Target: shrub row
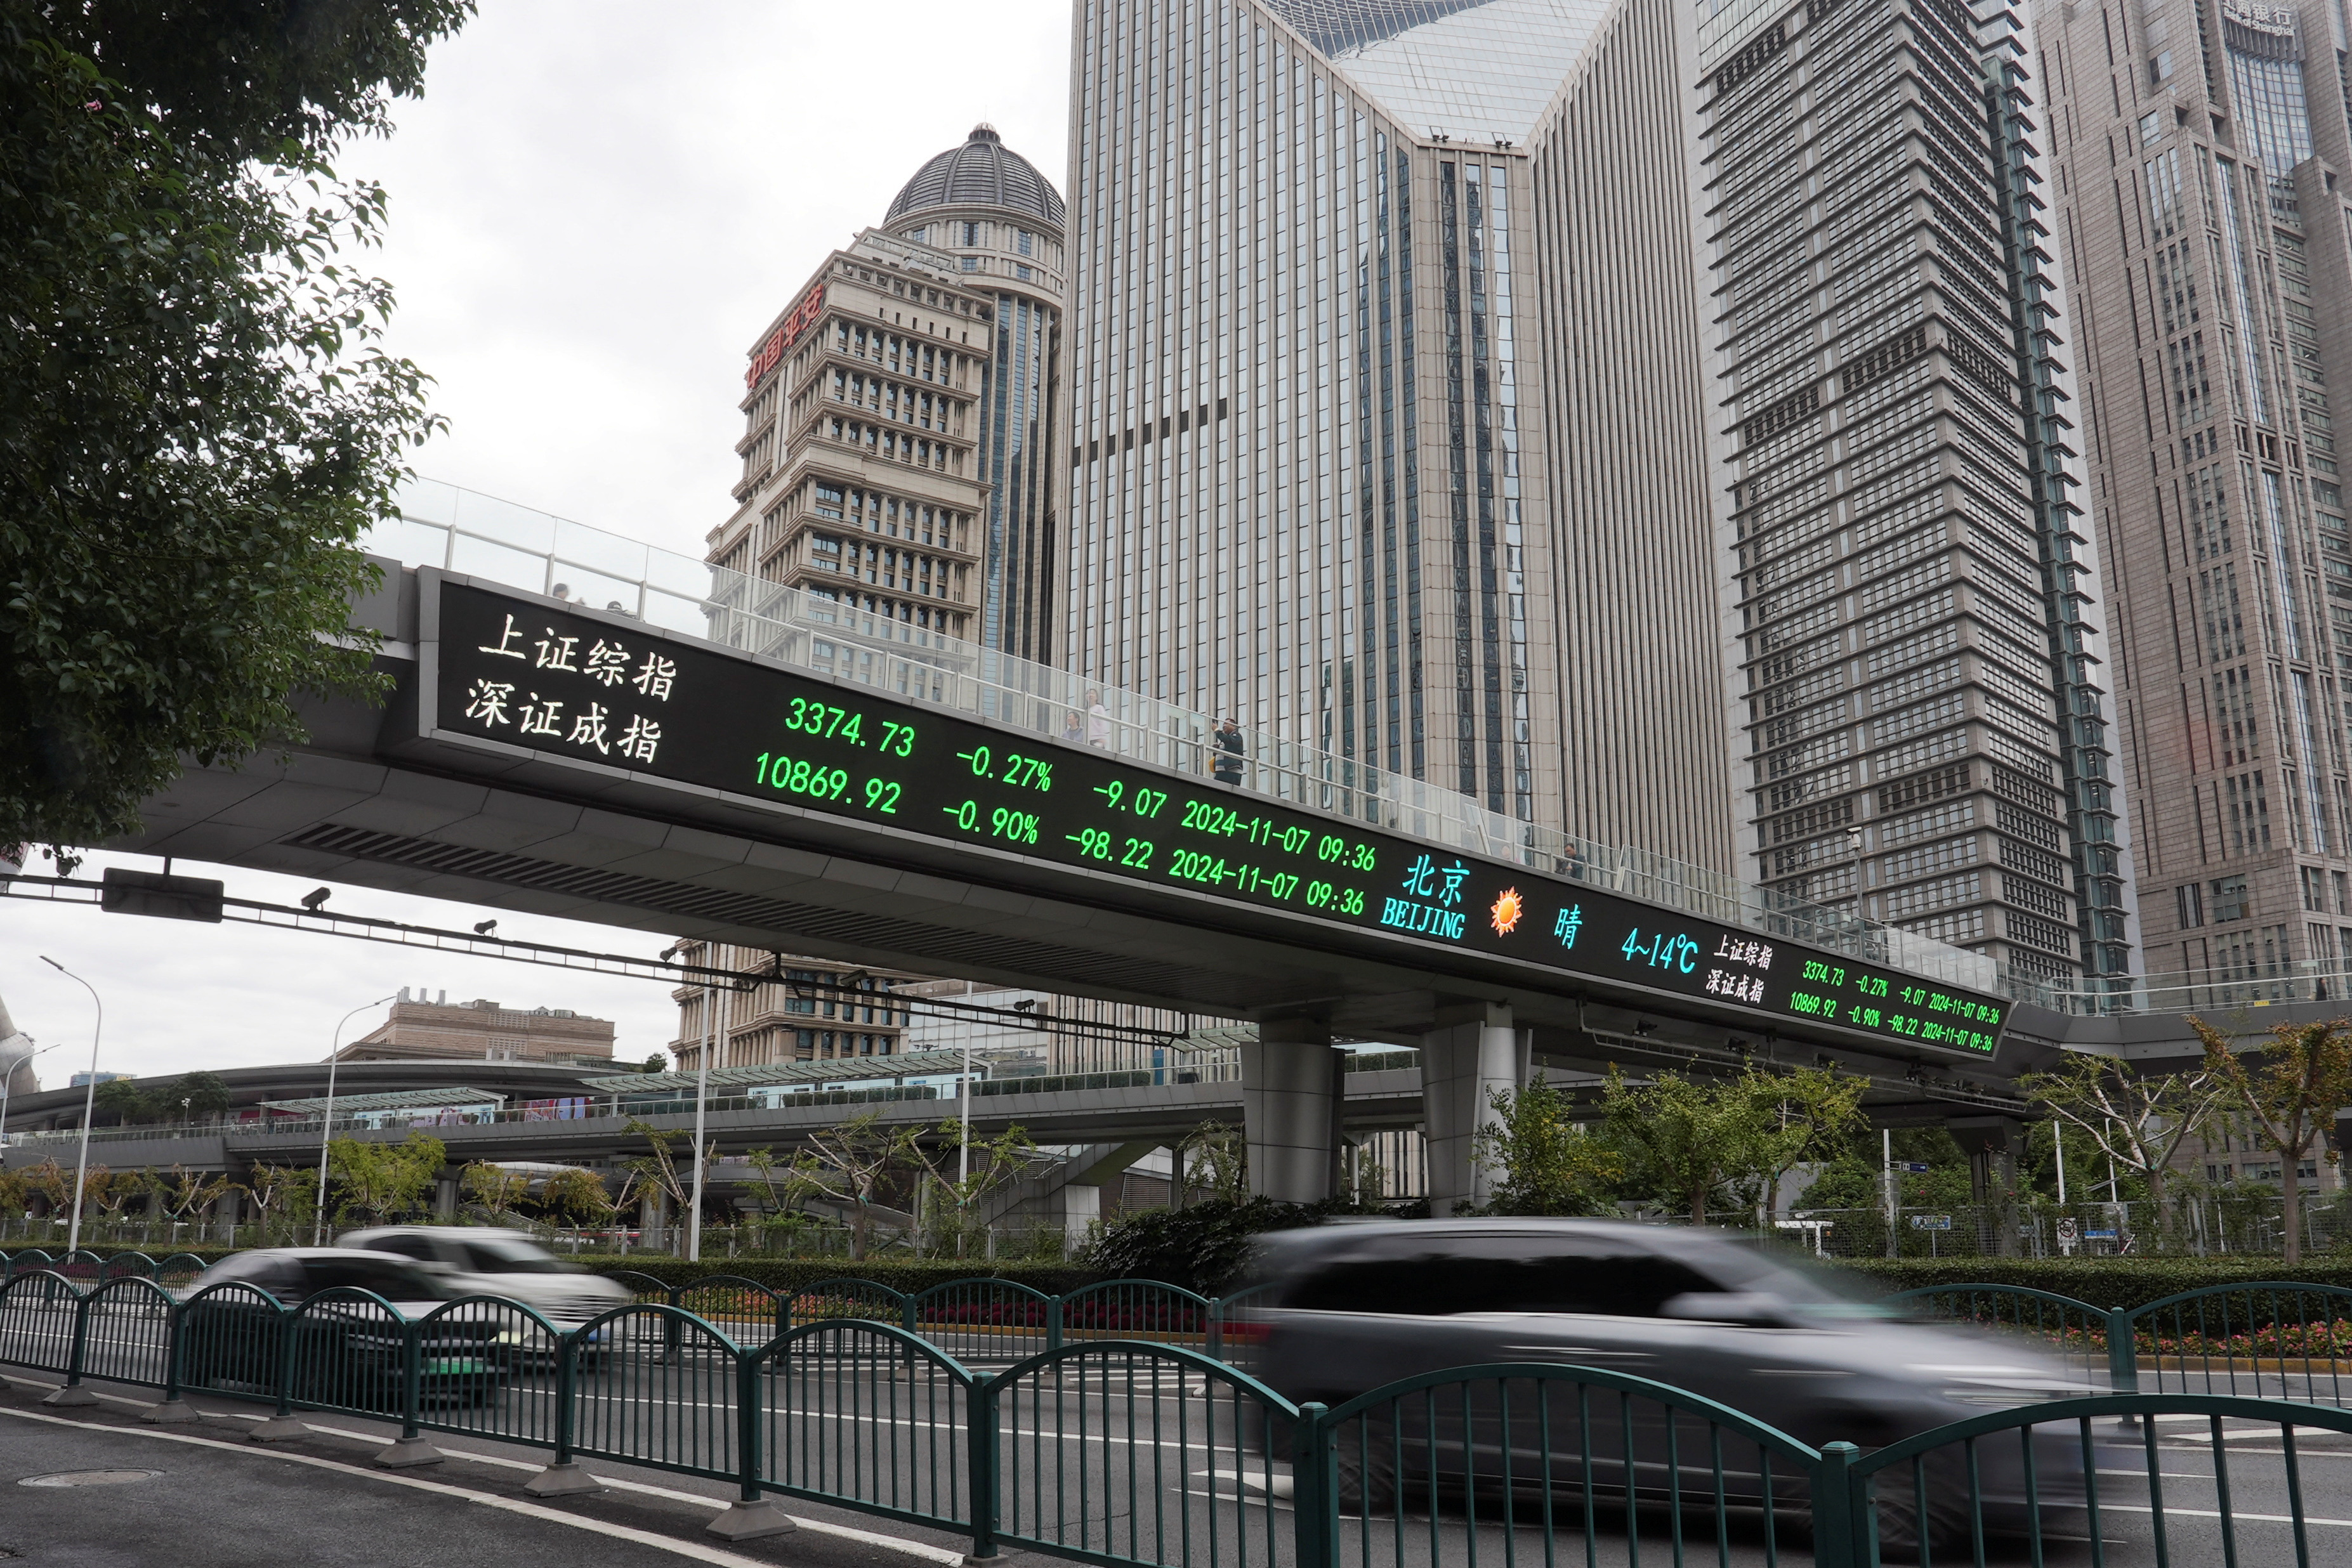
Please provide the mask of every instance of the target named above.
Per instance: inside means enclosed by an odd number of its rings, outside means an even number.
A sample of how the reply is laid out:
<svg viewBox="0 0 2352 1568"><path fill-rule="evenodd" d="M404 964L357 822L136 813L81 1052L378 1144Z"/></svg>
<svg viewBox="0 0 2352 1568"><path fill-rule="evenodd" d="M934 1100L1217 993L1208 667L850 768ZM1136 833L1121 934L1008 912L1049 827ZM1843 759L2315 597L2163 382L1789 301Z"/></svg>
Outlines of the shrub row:
<svg viewBox="0 0 2352 1568"><path fill-rule="evenodd" d="M776 1291L797 1291L830 1279L868 1280L908 1294L953 1280L987 1277L1025 1285L1048 1294L1064 1294L1106 1278L1096 1270L1063 1265L991 1267L983 1263L954 1260L914 1262L786 1260L756 1258L708 1259L694 1263L660 1254L581 1254L578 1262L602 1275L629 1271L651 1277L671 1286L689 1285L699 1280L722 1277L747 1279Z"/></svg>
<svg viewBox="0 0 2352 1568"><path fill-rule="evenodd" d="M1985 1283L2023 1286L2071 1297L2101 1308L2137 1308L2180 1292L2217 1286L2288 1279L2281 1259L2263 1256L2164 1257L2138 1258L2010 1259L1978 1257L1937 1260L1848 1260L1845 1265L1881 1282L1891 1291L1933 1286ZM2352 1288L2352 1258L2334 1252L2304 1259L2291 1277L2298 1282Z"/></svg>

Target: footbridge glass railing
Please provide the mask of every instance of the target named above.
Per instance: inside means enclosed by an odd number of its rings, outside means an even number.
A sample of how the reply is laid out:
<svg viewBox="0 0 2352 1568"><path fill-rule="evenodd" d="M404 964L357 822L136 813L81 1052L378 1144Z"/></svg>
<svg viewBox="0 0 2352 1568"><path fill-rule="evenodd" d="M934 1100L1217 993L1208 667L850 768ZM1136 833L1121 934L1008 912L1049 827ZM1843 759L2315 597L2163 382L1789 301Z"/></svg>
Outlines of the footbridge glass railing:
<svg viewBox="0 0 2352 1568"><path fill-rule="evenodd" d="M371 552L556 597L761 655L789 667L874 687L1073 744L1094 744L1132 759L1204 778L1212 775L1217 716L1001 653L857 606L856 598L782 585L444 483L420 479L403 492L397 518L379 524L362 542ZM1611 845L1489 810L1469 797L1265 730L1244 729L1244 789L1495 860L1507 861L1728 925L1745 926L1949 984L2034 997L2006 983L1990 959L1840 910L1804 902L1727 874L1639 849Z"/></svg>

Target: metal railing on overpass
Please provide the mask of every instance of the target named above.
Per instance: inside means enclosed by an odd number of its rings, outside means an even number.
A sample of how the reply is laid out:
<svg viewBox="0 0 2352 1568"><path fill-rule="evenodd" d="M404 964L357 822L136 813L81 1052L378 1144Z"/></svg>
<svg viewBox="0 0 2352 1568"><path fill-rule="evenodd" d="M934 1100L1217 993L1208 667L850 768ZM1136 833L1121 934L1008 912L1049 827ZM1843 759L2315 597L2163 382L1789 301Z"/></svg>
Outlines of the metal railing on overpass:
<svg viewBox="0 0 2352 1568"><path fill-rule="evenodd" d="M604 1490L583 1459L671 1470L728 1482L737 1500L709 1528L734 1540L793 1528L770 1498L798 1498L971 1537L974 1560L1010 1547L1106 1568L1473 1568L1480 1562L1553 1562L1581 1544L1585 1562L1654 1559L1871 1568L1888 1561L2073 1560L2086 1541L2092 1564L2312 1561L2313 1532L2344 1526L2307 1506L2305 1460L2345 1454L2352 1412L2326 1406L2185 1393L2093 1395L2007 1407L1922 1431L1889 1433L1853 1416L1871 1450L1833 1436L1816 1445L1700 1394L1622 1373L1552 1362L1449 1367L1381 1386L1335 1406L1297 1402L1216 1356L1140 1334L1056 1344L982 1372L895 1322L857 1316L726 1325L677 1305L637 1303L562 1326L513 1301L473 1296L411 1316L371 1291L335 1288L290 1305L247 1283L226 1282L184 1296L136 1277L88 1288L39 1270L0 1284L0 1363L60 1377L52 1406L94 1404L90 1380L160 1390L155 1420L195 1420L184 1395L198 1391L268 1406L257 1440L306 1437L299 1411L330 1411L399 1424L387 1464L431 1462L429 1431L545 1450L551 1461L526 1490L553 1497Z"/></svg>
<svg viewBox="0 0 2352 1568"><path fill-rule="evenodd" d="M949 707L1013 729L1098 745L1129 758L1208 779L1217 755L1213 716L962 641L829 597L767 580L441 482L418 480L403 491L398 518L377 525L363 542L368 550L412 565L432 566L615 612L669 631L756 653L787 666ZM1991 960L1900 929L1642 849L1611 845L1490 810L1468 796L1268 731L1245 728L1244 789L1733 925L1759 930L1951 984L2037 999L2034 983L2005 980Z"/></svg>
<svg viewBox="0 0 2352 1568"><path fill-rule="evenodd" d="M406 1115L369 1114L334 1117L331 1129L320 1116L293 1115L249 1122L186 1122L94 1128L91 1143L202 1138L288 1138L315 1142L324 1134L447 1127L546 1124L693 1113L697 1104L689 1094L632 1095L626 1093L570 1096L536 1105L492 1110L457 1110ZM975 1081L971 1089L976 1101L1108 1089L1158 1087L1201 1082L1239 1082L1240 1064L1230 1060L1204 1060L1175 1066L1075 1074L1044 1074ZM712 1113L939 1101L951 1115L960 1092L953 1085L916 1084L857 1089L709 1096L703 1104ZM81 1133L69 1127L8 1134L3 1141L7 1146L77 1144ZM1379 1053L1383 1065L1411 1065L1410 1052ZM887 1066L889 1058L877 1057L877 1071Z"/></svg>

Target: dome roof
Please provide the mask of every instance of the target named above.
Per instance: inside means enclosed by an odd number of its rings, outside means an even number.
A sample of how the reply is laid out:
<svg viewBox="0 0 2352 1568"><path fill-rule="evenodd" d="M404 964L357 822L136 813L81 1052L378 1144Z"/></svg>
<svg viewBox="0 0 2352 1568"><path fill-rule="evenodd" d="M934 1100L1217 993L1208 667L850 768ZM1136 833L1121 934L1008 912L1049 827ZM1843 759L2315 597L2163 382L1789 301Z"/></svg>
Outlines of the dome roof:
<svg viewBox="0 0 2352 1568"><path fill-rule="evenodd" d="M1021 214L1059 229L1065 222L1065 204L1056 191L1026 160L1003 146L998 131L984 123L974 128L966 142L931 159L908 182L889 205L885 221L894 223L906 214L942 206L991 206Z"/></svg>

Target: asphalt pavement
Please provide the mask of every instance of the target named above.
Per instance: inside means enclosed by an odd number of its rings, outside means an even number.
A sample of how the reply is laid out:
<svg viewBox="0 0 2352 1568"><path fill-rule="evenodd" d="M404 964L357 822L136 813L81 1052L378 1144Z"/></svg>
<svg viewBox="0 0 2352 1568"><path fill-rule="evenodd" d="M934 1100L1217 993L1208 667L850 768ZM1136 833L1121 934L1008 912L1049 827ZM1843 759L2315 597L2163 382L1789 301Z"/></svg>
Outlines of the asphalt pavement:
<svg viewBox="0 0 2352 1568"><path fill-rule="evenodd" d="M55 1412L38 1403L50 1385L12 1375L0 1382L0 1562L52 1568L434 1568L484 1563L508 1568L656 1568L664 1563L716 1564L722 1568L946 1568L961 1562L966 1541L794 1501L787 1511L802 1526L790 1533L730 1543L706 1532L730 1499L724 1485L601 1461L587 1468L614 1485L601 1493L541 1500L523 1490L546 1456L473 1439L439 1441L443 1462L394 1472L373 1465L397 1428L351 1416L310 1416L305 1435L266 1446L247 1440L259 1411L197 1395L201 1422L158 1427L140 1419L148 1400L104 1389L99 1406Z"/></svg>

